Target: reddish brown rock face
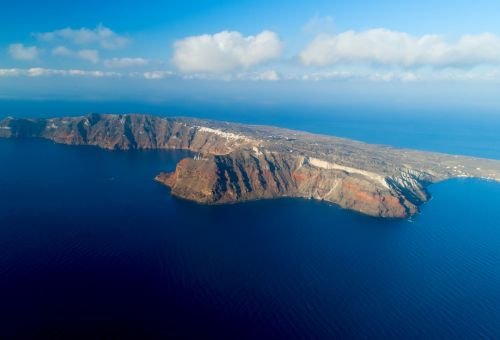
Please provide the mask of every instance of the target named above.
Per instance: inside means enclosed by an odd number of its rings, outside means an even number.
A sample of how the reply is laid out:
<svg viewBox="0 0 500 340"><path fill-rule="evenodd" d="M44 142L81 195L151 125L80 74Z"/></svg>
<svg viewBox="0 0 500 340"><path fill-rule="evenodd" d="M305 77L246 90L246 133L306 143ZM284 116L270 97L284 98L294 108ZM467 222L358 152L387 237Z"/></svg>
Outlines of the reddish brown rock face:
<svg viewBox="0 0 500 340"><path fill-rule="evenodd" d="M341 200L340 205L347 208L371 215L385 217L398 217L402 218L410 216L417 212L417 207L401 196L397 196L389 191L380 191L380 189L374 188L372 184L366 181L357 179L347 178L343 182L342 187Z"/></svg>
<svg viewBox="0 0 500 340"><path fill-rule="evenodd" d="M175 172L169 174L163 173L157 176L156 180L170 187L173 193L177 196L187 199L193 200L202 203L214 203L217 199L215 191L216 187L215 186L220 176L217 172L216 165L212 162L206 161L196 161L190 158L185 158L178 163ZM195 162L203 162L202 166L201 166Z"/></svg>
<svg viewBox="0 0 500 340"><path fill-rule="evenodd" d="M344 173L333 170L325 170L301 165L299 160L287 155L288 159L279 159L279 155L274 155L272 164L266 157L254 157L247 153L238 153L229 155L210 157L203 160L196 160L189 158L181 160L173 173L163 173L156 177L158 181L171 188L173 195L202 203L209 203L216 204L276 197L293 197L312 198L329 201L337 204L344 208L375 216L405 218L417 212L417 207L398 194L376 185L360 177L351 177Z"/></svg>

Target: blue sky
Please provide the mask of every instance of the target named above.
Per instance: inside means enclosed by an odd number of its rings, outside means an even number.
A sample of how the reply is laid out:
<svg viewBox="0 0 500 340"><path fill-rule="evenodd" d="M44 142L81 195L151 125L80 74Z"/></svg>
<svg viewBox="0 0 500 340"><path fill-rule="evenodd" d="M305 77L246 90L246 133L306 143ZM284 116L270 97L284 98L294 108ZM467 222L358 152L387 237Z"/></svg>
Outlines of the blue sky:
<svg viewBox="0 0 500 340"><path fill-rule="evenodd" d="M493 1L427 1L411 2L389 1L234 1L97 1L18 1L3 4L0 14L0 99L40 99L119 100L123 98L149 101L226 99L248 101L323 101L386 101L403 105L426 102L430 105L467 105L500 108L500 100L496 98L500 85L500 3Z"/></svg>

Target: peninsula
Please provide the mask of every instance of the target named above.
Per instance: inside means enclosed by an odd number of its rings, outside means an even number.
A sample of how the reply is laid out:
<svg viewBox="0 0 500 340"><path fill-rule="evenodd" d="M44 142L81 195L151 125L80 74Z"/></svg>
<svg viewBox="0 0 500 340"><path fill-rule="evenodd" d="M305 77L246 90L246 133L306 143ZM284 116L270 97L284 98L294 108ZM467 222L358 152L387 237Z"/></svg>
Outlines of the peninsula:
<svg viewBox="0 0 500 340"><path fill-rule="evenodd" d="M473 177L500 181L500 161L411 150L368 144L352 140L267 126L247 125L190 118L169 118L146 115L89 114L85 116L42 119L22 119L9 117L0 121L0 138L42 138L69 145L91 145L110 150L155 149L179 149L192 151L194 156L180 160L174 172L158 174L155 180L171 188L171 193L175 196L205 204L219 204L282 197L295 197L323 200L364 214L381 217L405 218L417 214L420 205L429 200L429 194L426 187L430 184L456 177Z"/></svg>

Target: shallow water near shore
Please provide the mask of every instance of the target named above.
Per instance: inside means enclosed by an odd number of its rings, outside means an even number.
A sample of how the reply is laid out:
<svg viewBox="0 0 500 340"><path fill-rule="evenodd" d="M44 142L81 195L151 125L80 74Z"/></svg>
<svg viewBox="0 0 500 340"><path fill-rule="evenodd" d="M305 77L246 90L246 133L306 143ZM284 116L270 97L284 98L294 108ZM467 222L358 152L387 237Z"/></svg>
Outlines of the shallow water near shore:
<svg viewBox="0 0 500 340"><path fill-rule="evenodd" d="M322 202L288 199L250 202L225 206L203 206L171 197L168 189L152 180L158 172L172 169L188 153L176 151L111 152L91 147L71 147L40 140L0 140L0 308L3 333L21 338L54 336L85 337L97 334L110 337L289 338L365 337L370 338L498 338L500 334L500 213L498 207L500 184L481 180L451 180L430 187L433 198L412 221L376 219L340 209Z"/></svg>

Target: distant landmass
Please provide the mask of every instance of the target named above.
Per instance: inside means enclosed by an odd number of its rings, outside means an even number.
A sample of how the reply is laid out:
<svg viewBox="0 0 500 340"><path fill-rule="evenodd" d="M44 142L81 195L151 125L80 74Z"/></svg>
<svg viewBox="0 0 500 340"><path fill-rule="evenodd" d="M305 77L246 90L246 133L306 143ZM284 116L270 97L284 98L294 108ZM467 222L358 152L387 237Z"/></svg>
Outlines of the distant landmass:
<svg viewBox="0 0 500 340"><path fill-rule="evenodd" d="M381 217L406 218L418 213L420 205L429 200L430 196L426 188L430 184L456 177L473 177L500 181L500 161L486 159L394 148L387 146L368 144L352 140L267 126L247 125L190 118L169 118L146 115L89 114L85 116L42 119L22 119L9 117L0 121L0 138L42 138L69 145L91 145L110 150L153 149L190 150L195 154L178 162L175 172L158 174L155 180L169 187L175 196L205 204L220 204L281 197L300 197L326 201L364 214Z"/></svg>

